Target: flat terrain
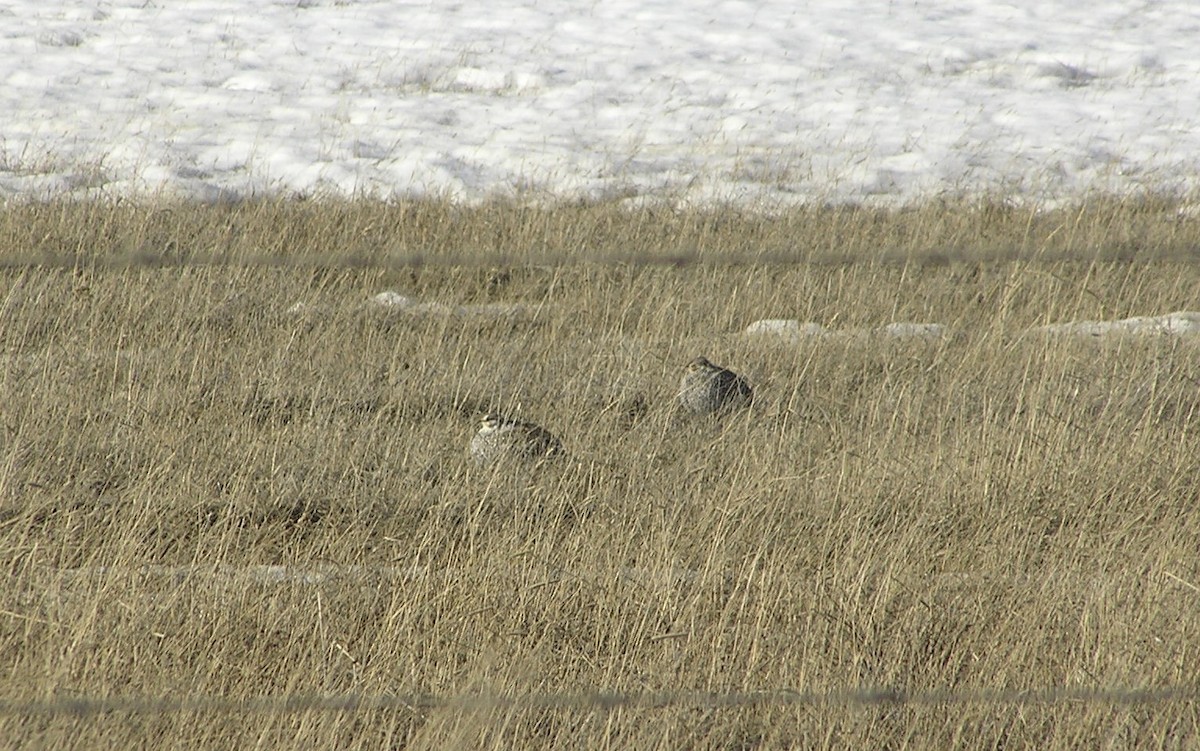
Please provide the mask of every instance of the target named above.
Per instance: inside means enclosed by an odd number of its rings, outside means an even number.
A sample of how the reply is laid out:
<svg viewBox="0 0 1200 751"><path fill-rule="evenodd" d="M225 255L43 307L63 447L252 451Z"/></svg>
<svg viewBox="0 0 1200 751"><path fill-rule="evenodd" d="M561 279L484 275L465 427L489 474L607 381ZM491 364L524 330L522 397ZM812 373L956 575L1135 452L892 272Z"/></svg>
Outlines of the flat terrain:
<svg viewBox="0 0 1200 751"><path fill-rule="evenodd" d="M0 738L19 747L688 748L1176 747L1200 744L1195 685L1200 652L1200 336L1052 336L1031 330L1043 324L1200 310L1200 225L1169 204L1095 204L1047 215L996 206L938 206L892 214L829 208L772 217L594 207L457 209L442 204L32 205L0 209L0 563ZM537 466L474 467L466 448L485 410L503 410L551 428L568 448L568 460ZM745 374L757 391L753 409L722 422L677 420L671 403L686 363L698 353ZM743 335L746 325L763 317L812 321L844 335L786 340ZM936 340L847 333L897 322L941 322L947 333ZM370 303L388 289L409 298L407 306Z"/></svg>

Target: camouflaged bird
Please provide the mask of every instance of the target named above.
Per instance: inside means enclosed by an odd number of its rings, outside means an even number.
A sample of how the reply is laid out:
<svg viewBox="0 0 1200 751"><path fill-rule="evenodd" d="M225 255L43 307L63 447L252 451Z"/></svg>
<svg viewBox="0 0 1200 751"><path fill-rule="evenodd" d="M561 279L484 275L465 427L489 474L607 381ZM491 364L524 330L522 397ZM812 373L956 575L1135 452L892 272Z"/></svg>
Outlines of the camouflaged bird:
<svg viewBox="0 0 1200 751"><path fill-rule="evenodd" d="M535 424L491 413L483 417L480 428L470 442L470 453L478 465L486 465L508 460L536 461L564 454L562 443L547 430Z"/></svg>
<svg viewBox="0 0 1200 751"><path fill-rule="evenodd" d="M697 416L728 412L749 407L752 400L752 389L745 379L732 371L716 365L703 356L699 356L689 363L688 370L681 380L677 401L683 411Z"/></svg>

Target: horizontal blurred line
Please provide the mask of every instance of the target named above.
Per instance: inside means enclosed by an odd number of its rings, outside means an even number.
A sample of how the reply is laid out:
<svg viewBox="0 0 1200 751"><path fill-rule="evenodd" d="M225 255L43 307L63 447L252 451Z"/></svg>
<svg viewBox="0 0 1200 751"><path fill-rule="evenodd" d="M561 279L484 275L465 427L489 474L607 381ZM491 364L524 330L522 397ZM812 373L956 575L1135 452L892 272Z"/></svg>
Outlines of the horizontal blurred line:
<svg viewBox="0 0 1200 751"><path fill-rule="evenodd" d="M229 566L225 565L148 565L38 569L13 581L40 588L53 587L57 592L123 582L130 587L127 592L134 595L137 586L156 584L179 586L206 584L228 586L250 584L305 587L371 582L463 581L477 575L478 571L469 567L442 568L417 565L404 566L324 565L302 566L274 565ZM718 569L620 567L615 569L569 571L560 567L541 567L536 572L541 578L524 586L541 589L567 581L593 581L628 580L648 585L657 584L675 586L681 583L701 585L706 582L745 581L745 576L735 571ZM942 573L913 580L942 587L1015 586L1042 586L1048 582L1061 580L1061 574L1026 574L998 575L962 571ZM493 569L490 575L507 576L526 583L532 576L529 566L515 566ZM1103 587L1116 580L1111 576L1093 574L1074 580L1076 585ZM1163 571L1175 585L1196 587L1176 576ZM27 618L26 614L0 610L0 616ZM148 597L161 594L156 590L147 593ZM1160 583L1157 576L1150 581Z"/></svg>
<svg viewBox="0 0 1200 751"><path fill-rule="evenodd" d="M786 267L837 268L847 266L940 268L956 263L1001 263L1023 261L1058 263L1084 260L1113 263L1156 263L1193 262L1200 258L1200 245L1183 248L1158 248L1142 251L1136 257L1121 249L1080 249L967 248L951 250L889 247L870 253L851 251L843 252L805 249L751 251L723 248L692 252L630 253L578 251L514 253L481 251L470 253L445 252L427 255L329 255L299 251L287 257L246 255L228 256L146 256L130 257L122 255L6 252L0 260L0 270L94 269L112 271L193 268L197 269L370 270L533 267L547 269L581 267L735 268Z"/></svg>
<svg viewBox="0 0 1200 751"><path fill-rule="evenodd" d="M871 255L801 251L770 251L758 252L714 249L701 252L622 253L585 251L517 254L504 252L442 253L426 256L387 255L361 256L310 253L302 251L287 257L243 255L231 257L128 256L93 254L6 254L0 261L0 269L72 269L82 267L107 270L199 268L268 269L320 269L357 270L476 267L480 268L533 267L614 266L684 268L688 267L839 266L851 264L902 265L913 263L942 266L954 260L985 261L1006 261L1034 255L1011 251L988 253L965 251L952 255L924 251L890 250ZM1180 252L1179 259L1194 260L1196 253ZM1054 260L1043 251L1036 258ZM1160 253L1155 260L1172 258ZM1062 258L1076 258L1066 253Z"/></svg>
<svg viewBox="0 0 1200 751"><path fill-rule="evenodd" d="M661 708L672 706L730 708L770 705L845 706L897 705L922 706L975 704L988 705L1048 705L1082 703L1090 704L1131 705L1193 702L1200 697L1200 687L1167 687L1154 689L1085 689L925 691L913 692L864 689L820 693L783 690L732 693L674 692L643 694L596 693L531 695L510 697L490 696L437 697L429 696L304 696L264 697L240 700L214 697L187 697L175 699L140 697L82 698L39 701L0 701L0 716L88 716L110 713L153 714L194 713L248 713L289 714L305 712L352 713L366 711L481 710Z"/></svg>

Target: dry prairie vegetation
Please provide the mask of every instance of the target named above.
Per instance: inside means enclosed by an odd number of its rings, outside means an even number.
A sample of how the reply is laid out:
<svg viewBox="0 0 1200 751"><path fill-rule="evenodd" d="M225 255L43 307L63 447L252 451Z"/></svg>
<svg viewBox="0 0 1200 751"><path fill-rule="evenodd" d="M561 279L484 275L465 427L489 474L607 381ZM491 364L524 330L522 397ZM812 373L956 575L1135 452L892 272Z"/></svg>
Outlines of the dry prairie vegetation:
<svg viewBox="0 0 1200 751"><path fill-rule="evenodd" d="M441 204L23 205L0 210L0 388L0 549L6 574L0 589L0 736L15 747L562 748L1178 747L1199 743L1194 687L1200 659L1200 343L1186 337L1069 338L1028 333L1040 323L1200 309L1199 226L1166 204L1099 203L1043 215L998 207L930 207L898 214L818 208L777 217L596 207L463 209ZM502 408L555 430L572 458L544 467L475 468L465 453L481 409ZM699 352L742 372L756 385L757 404L745 417L675 426L669 406L685 362ZM905 321L943 322L952 333L935 342L849 335L787 343L738 333L758 318L798 318L841 330ZM980 701L978 692L1182 689L1176 700ZM380 702L362 710L206 706L196 701L360 696ZM386 289L445 307L390 309L366 304ZM658 698L609 706L571 700L598 691ZM104 713L71 712L71 699L132 699ZM841 692L880 688L927 699L877 702ZM768 693L788 690L850 699L789 702Z"/></svg>

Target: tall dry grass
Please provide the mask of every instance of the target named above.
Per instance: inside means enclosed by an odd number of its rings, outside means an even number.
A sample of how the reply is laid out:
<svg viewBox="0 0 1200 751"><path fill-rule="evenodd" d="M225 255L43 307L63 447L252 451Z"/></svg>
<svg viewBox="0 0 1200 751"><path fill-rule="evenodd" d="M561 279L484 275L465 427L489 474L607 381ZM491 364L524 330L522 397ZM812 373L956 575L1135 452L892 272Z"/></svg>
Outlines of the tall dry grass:
<svg viewBox="0 0 1200 751"><path fill-rule="evenodd" d="M0 737L13 746L782 748L787 747L1180 747L1198 742L1194 682L1200 659L1200 510L1200 343L1185 337L1066 338L1030 332L1043 323L1200 309L1195 225L1169 205L1103 203L1047 216L1000 208L928 207L896 215L817 209L770 220L736 213L620 212L604 207L461 209L439 204L25 205L0 211L0 384L5 400L0 436L0 655ZM572 460L539 468L477 469L465 453L480 410L499 408L545 424L565 440ZM674 424L669 406L684 363L699 352L742 372L756 385L756 408L723 424ZM848 335L788 342L740 335L758 318L801 318L844 332L900 321L943 322L951 334L935 342ZM1065 690L1183 689L1175 701L974 702L979 693ZM351 696L391 700L359 711L207 706L201 701ZM705 700L787 690L816 694L878 688L932 698L915 702ZM366 302L387 288L440 307L383 308ZM667 697L606 707L570 701L597 692ZM71 712L70 700L119 698L128 705L100 713Z"/></svg>
<svg viewBox="0 0 1200 751"><path fill-rule="evenodd" d="M440 264L682 263L700 260L729 264L814 262L819 263L996 261L1029 260L1195 260L1200 224L1191 205L1156 197L1119 199L1100 197L1079 205L1048 209L1039 205L1017 206L1001 200L937 201L897 211L845 205L790 208L771 215L739 208L688 209L664 205L630 209L619 202L539 207L502 203L465 206L446 201L383 202L366 200L313 202L284 199L249 200L202 206L167 199L146 201L10 203L0 211L0 260L7 264L76 265L164 265L251 263L258 265L393 266Z"/></svg>

